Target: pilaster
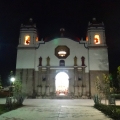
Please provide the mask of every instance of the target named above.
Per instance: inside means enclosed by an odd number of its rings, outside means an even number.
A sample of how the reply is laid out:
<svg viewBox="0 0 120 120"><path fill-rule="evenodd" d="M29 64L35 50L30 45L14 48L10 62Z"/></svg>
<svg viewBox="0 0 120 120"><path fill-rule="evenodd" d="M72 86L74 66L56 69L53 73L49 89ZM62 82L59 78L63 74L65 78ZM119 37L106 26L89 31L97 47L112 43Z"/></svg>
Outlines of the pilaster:
<svg viewBox="0 0 120 120"><path fill-rule="evenodd" d="M50 59L48 55L47 60L47 67L46 65L47 74L46 87L45 85L46 89L45 87L45 92L48 96L50 93L50 85L49 87L50 83Z"/></svg>
<svg viewBox="0 0 120 120"><path fill-rule="evenodd" d="M86 96L86 86L85 73L85 67L86 69L85 61L85 57L82 56L81 58L82 64L81 66L82 70L82 86L81 87L82 91L81 89L82 93L81 92L82 96L82 97Z"/></svg>
<svg viewBox="0 0 120 120"><path fill-rule="evenodd" d="M77 80L77 72L78 68L77 63L77 57L75 55L74 60L74 95L77 96L78 94L78 92L77 83L78 85Z"/></svg>
<svg viewBox="0 0 120 120"><path fill-rule="evenodd" d="M49 95L50 93L50 66L48 66L46 67L47 71L47 75L46 86L45 85L46 89L46 94Z"/></svg>
<svg viewBox="0 0 120 120"><path fill-rule="evenodd" d="M38 90L38 95L41 95L42 93L42 66L39 66L38 77L38 86L37 84Z"/></svg>

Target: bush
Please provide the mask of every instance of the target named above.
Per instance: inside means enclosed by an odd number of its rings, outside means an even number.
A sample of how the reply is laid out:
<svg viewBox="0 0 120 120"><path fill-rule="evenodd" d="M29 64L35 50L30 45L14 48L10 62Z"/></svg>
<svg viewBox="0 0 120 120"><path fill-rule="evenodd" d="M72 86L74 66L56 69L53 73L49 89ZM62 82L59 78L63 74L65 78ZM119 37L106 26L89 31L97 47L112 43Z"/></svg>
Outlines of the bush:
<svg viewBox="0 0 120 120"><path fill-rule="evenodd" d="M115 99L120 99L120 94L111 94L111 97L115 97Z"/></svg>
<svg viewBox="0 0 120 120"><path fill-rule="evenodd" d="M4 104L0 104L0 115L4 113L10 111L6 109L6 105Z"/></svg>
<svg viewBox="0 0 120 120"><path fill-rule="evenodd" d="M94 107L102 112L106 115L107 115L112 118L115 119L119 119L120 117L120 106L110 105L96 104L95 103Z"/></svg>
<svg viewBox="0 0 120 120"><path fill-rule="evenodd" d="M6 100L6 108L9 110L15 109L22 106L23 104L24 98L25 98L23 94L19 94L19 95L11 97L7 97Z"/></svg>
<svg viewBox="0 0 120 120"><path fill-rule="evenodd" d="M16 95L16 92L13 96L13 97L16 101L16 104L21 105L22 105L25 98L26 98L26 94L22 93L17 93Z"/></svg>

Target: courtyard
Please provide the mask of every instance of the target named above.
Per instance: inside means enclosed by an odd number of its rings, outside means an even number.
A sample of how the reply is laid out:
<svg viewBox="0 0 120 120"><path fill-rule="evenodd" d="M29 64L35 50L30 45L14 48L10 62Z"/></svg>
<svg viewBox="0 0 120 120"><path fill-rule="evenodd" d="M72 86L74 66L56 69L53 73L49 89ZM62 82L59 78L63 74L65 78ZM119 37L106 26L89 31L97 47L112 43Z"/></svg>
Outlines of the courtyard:
<svg viewBox="0 0 120 120"><path fill-rule="evenodd" d="M99 111L94 108L93 107L94 103L92 99L25 99L24 104L23 102L23 107L17 109L6 113L1 115L0 116L0 120L101 120L105 119L108 120L112 120ZM0 104L4 104L5 103L5 99L0 99Z"/></svg>

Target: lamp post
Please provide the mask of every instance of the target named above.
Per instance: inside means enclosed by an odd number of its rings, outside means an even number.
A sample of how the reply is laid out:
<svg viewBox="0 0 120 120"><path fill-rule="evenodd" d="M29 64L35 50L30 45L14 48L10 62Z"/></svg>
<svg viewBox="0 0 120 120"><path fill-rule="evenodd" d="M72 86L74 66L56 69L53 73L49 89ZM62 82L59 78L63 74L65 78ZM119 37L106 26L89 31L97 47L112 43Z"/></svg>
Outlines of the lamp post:
<svg viewBox="0 0 120 120"><path fill-rule="evenodd" d="M9 93L13 92L13 87L15 87L11 85L14 85L15 78L13 77L11 77L10 80L10 89Z"/></svg>

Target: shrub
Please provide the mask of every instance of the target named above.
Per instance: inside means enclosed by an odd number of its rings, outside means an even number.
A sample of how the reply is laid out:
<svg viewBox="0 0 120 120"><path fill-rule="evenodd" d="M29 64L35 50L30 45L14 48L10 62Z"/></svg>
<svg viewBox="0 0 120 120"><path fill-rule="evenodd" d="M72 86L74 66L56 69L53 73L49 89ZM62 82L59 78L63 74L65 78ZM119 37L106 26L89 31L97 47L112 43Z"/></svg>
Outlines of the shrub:
<svg viewBox="0 0 120 120"><path fill-rule="evenodd" d="M95 103L94 107L102 112L106 115L107 115L112 118L115 119L116 119L120 118L120 106L110 105L96 104Z"/></svg>
<svg viewBox="0 0 120 120"><path fill-rule="evenodd" d="M111 94L111 97L115 97L115 99L120 99L120 94Z"/></svg>
<svg viewBox="0 0 120 120"><path fill-rule="evenodd" d="M4 104L0 104L0 115L4 113L10 111L6 109L6 105Z"/></svg>
<svg viewBox="0 0 120 120"><path fill-rule="evenodd" d="M98 95L101 100L103 97L105 97L105 102L106 104L106 100L109 98L110 94L110 81L109 76L111 75L107 74L103 74L102 78L101 79L98 75L97 78L95 80L95 85L97 92Z"/></svg>

